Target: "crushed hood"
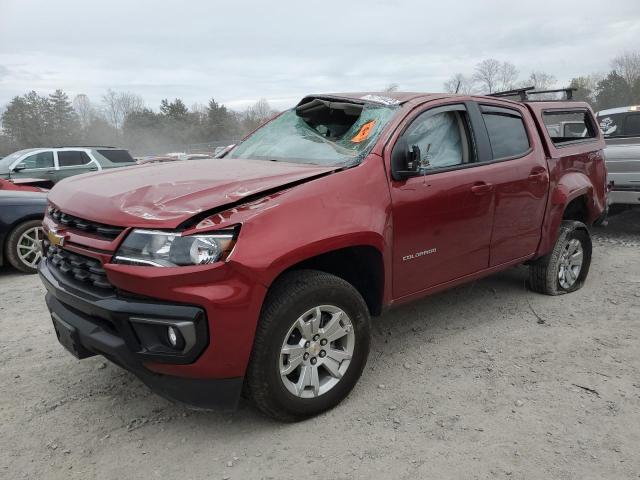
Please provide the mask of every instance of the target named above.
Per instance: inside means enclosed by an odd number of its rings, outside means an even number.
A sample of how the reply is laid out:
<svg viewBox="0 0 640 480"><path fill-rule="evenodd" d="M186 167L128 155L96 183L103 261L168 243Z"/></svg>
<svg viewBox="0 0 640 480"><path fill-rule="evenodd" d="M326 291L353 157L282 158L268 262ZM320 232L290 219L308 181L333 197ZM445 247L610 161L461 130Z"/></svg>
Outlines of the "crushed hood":
<svg viewBox="0 0 640 480"><path fill-rule="evenodd" d="M334 171L338 167L328 167L256 160L224 159L201 161L183 161L114 169L104 172L75 176L58 183L49 194L49 200L64 212L82 218L110 225L174 228L199 213L239 202L262 192L272 191Z"/></svg>

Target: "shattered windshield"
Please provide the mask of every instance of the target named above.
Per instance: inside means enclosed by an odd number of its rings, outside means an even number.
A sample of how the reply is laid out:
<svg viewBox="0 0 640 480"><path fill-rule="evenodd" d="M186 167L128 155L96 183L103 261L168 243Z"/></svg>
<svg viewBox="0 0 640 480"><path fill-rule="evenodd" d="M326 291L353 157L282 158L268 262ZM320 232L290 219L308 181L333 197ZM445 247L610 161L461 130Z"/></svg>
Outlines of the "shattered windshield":
<svg viewBox="0 0 640 480"><path fill-rule="evenodd" d="M320 99L312 99L285 112L258 130L228 153L227 158L253 159L324 165L354 165L360 162L370 151L385 126L399 107L373 104L358 104L341 101L332 101Z"/></svg>

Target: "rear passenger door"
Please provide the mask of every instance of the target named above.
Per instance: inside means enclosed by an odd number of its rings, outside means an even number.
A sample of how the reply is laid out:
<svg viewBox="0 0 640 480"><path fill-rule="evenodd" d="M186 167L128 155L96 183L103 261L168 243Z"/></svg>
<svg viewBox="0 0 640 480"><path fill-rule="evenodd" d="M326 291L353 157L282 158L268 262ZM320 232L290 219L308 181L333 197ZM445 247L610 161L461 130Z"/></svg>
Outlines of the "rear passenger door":
<svg viewBox="0 0 640 480"><path fill-rule="evenodd" d="M58 169L57 180L91 171L98 171L98 164L84 151L80 150L62 150L57 152L58 164Z"/></svg>
<svg viewBox="0 0 640 480"><path fill-rule="evenodd" d="M531 255L536 251L541 233L541 227L545 210L549 181L546 158L543 148L530 116L525 108L515 105L495 104L482 102L480 108L491 149L491 161L494 165L491 181L494 187L495 210L491 237L490 258L489 266L493 267Z"/></svg>

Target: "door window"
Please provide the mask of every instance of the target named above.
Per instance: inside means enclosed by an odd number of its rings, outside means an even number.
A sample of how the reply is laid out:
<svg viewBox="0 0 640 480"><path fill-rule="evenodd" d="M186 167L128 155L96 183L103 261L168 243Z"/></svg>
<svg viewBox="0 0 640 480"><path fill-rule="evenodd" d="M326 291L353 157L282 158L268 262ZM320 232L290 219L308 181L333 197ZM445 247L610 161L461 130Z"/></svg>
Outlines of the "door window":
<svg viewBox="0 0 640 480"><path fill-rule="evenodd" d="M91 158L85 152L81 151L58 151L58 162L60 167L73 167L85 165L89 164L91 162Z"/></svg>
<svg viewBox="0 0 640 480"><path fill-rule="evenodd" d="M406 139L410 147L418 146L422 165L428 169L437 169L461 165L470 162L470 151L467 130L465 126L466 116L463 111L455 110L451 110L433 114L433 111L427 111L416 118L403 135Z"/></svg>
<svg viewBox="0 0 640 480"><path fill-rule="evenodd" d="M624 134L630 136L640 136L640 114L628 114L625 120Z"/></svg>
<svg viewBox="0 0 640 480"><path fill-rule="evenodd" d="M54 168L54 161L53 154L50 150L45 152L40 152L29 156L22 160L17 166L25 170L37 169Z"/></svg>
<svg viewBox="0 0 640 480"><path fill-rule="evenodd" d="M522 118L515 111L512 115L509 110L500 108L492 109L483 107L483 116L493 153L493 159L495 160L516 157L523 155L530 149L530 144Z"/></svg>

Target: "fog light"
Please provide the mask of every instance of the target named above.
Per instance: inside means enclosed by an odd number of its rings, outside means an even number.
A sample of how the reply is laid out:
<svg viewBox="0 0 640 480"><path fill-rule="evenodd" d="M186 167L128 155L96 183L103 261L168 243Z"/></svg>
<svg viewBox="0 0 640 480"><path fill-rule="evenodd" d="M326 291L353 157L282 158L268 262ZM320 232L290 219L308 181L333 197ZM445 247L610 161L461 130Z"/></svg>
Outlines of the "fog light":
<svg viewBox="0 0 640 480"><path fill-rule="evenodd" d="M170 345L175 349L178 345L179 339L177 330L172 326L169 326L167 330L167 334Z"/></svg>

